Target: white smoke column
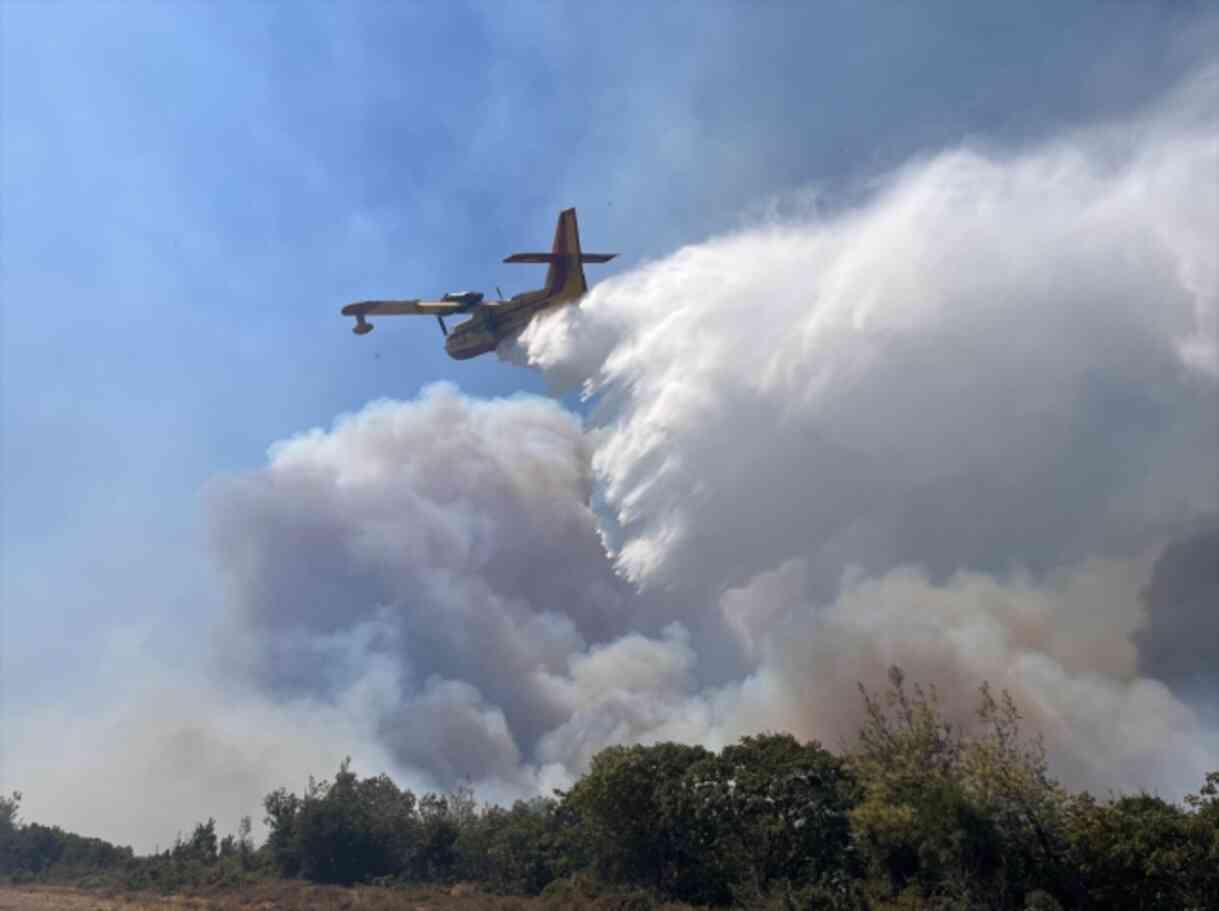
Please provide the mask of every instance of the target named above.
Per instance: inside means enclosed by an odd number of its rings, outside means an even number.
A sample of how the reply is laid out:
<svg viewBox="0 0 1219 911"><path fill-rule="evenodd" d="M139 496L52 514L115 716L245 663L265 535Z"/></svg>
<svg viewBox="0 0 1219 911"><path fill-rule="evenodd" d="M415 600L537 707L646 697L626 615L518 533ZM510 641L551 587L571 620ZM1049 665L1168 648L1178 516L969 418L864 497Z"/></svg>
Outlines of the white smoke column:
<svg viewBox="0 0 1219 911"><path fill-rule="evenodd" d="M715 691L718 709L705 711L710 739L775 723L822 736L850 733L840 708L857 678L879 683L888 661L967 693L982 679L1009 686L1046 725L1062 771L1093 786L1192 786L1207 759L1219 766L1214 737L1162 685L1139 677L1134 640L1154 552L1219 511L1219 359L1216 349L1219 134L1219 71L1210 68L1159 107L1135 119L1065 135L1039 147L1005 155L962 147L909 166L879 183L863 206L712 239L602 284L578 307L536 322L521 339L531 363L596 397L593 465L603 493L618 570L643 588L664 591L673 613L701 615L724 592L720 616L750 676ZM1109 567L1108 603L1097 603L1061 578L1090 577L1098 561ZM1016 604L1038 601L1034 636Z"/></svg>
<svg viewBox="0 0 1219 911"><path fill-rule="evenodd" d="M595 289L581 308L537 323L524 338L533 363L558 372L583 372L601 401L594 466L623 538L617 564L636 582L668 584L754 573L792 555L826 555L829 568L851 556L879 565L914 556L944 568L997 561L1047 564L1088 553L1128 529L1212 512L1219 498L1209 444L1215 440L1216 318L1216 75L1212 70L1155 117L1068 137L1018 156L999 158L962 148L910 167L886 181L868 205L836 216L764 228L693 246ZM924 540L929 523L939 541Z"/></svg>

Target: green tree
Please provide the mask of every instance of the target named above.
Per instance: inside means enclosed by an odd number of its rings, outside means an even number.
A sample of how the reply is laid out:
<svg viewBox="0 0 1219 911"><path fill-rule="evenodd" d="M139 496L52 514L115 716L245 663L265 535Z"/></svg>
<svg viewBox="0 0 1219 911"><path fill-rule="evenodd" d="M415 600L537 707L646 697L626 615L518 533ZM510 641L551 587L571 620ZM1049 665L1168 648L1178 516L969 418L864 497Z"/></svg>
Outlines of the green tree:
<svg viewBox="0 0 1219 911"><path fill-rule="evenodd" d="M14 832L19 824L19 812L22 795L21 791L13 791L9 797L0 796L0 833Z"/></svg>
<svg viewBox="0 0 1219 911"><path fill-rule="evenodd" d="M174 855L176 859L191 860L208 865L215 863L218 858L218 843L214 818L209 818L206 823L197 823L190 839L175 846Z"/></svg>
<svg viewBox="0 0 1219 911"><path fill-rule="evenodd" d="M309 791L297 807L293 833L298 851L300 876L317 882L347 884L401 873L412 844L414 795L399 790L389 778L383 775L361 781L351 770L348 758L341 765L332 783L322 784L311 783Z"/></svg>
<svg viewBox="0 0 1219 911"><path fill-rule="evenodd" d="M1219 771L1212 771L1206 775L1204 784L1196 795L1188 795L1184 800L1190 812L1188 827L1195 853L1191 860L1191 868L1188 874L1188 891L1197 908L1202 906L1205 897L1219 896Z"/></svg>
<svg viewBox="0 0 1219 911"><path fill-rule="evenodd" d="M1030 745L1020 736L1020 716L1008 694L996 701L987 685L982 685L978 723L968 737L943 718L935 688L906 690L904 675L897 667L890 669L890 688L880 697L863 691L867 718L851 761L864 797L851 813L852 826L873 870L886 885L889 896L912 889L917 895L1002 908L1024 907L1025 897L1037 889L1058 900L1076 895L1066 874L1065 793L1047 774L1044 752L1037 741Z"/></svg>
<svg viewBox="0 0 1219 911"><path fill-rule="evenodd" d="M1135 911L1163 908L1201 909L1214 906L1215 896L1219 894L1219 806L1215 799L1219 773L1211 773L1199 794L1188 797L1186 809L1149 794L1128 795L1102 804L1086 793L1071 801L1070 822L1072 861L1086 887L1086 907Z"/></svg>
<svg viewBox="0 0 1219 911"><path fill-rule="evenodd" d="M966 741L962 757L961 778L970 801L992 824L1000 842L1002 887L1006 893L1018 897L1037 887L1075 904L1081 897L1081 883L1069 865L1066 826L1068 794L1050 775L1042 738L1025 738L1021 732L1022 717L1008 692L996 699L985 681L980 688L977 729Z"/></svg>
<svg viewBox="0 0 1219 911"><path fill-rule="evenodd" d="M0 794L0 874L11 875L19 870L19 813L22 796L21 792L15 790L8 798Z"/></svg>
<svg viewBox="0 0 1219 911"><path fill-rule="evenodd" d="M691 801L682 799L685 773L694 765L712 756L702 747L663 742L654 746L608 747L593 758L589 772L563 797L564 808L578 818L581 844L598 876L609 882L651 888L666 896L684 891L680 884L685 872L698 864L699 847L692 839L694 828Z"/></svg>
<svg viewBox="0 0 1219 911"><path fill-rule="evenodd" d="M346 884L386 876L436 880L452 876L453 846L457 832L456 812L472 813L472 798L451 806L451 801L431 794L419 802L410 790L401 790L385 774L362 780L352 771L347 758L331 782L310 781L303 798L279 789L263 799L269 831L266 849L274 866L285 876L300 876L314 881ZM240 844L248 845L248 825L244 820Z"/></svg>
<svg viewBox="0 0 1219 911"><path fill-rule="evenodd" d="M298 818L301 810L302 800L282 787L264 797L265 822L269 829L266 847L272 863L282 876L294 877L300 874L302 865L301 848L298 833Z"/></svg>
<svg viewBox="0 0 1219 911"><path fill-rule="evenodd" d="M694 765L685 776L685 796L693 802L695 829L703 854L697 873L700 881L715 888L685 897L723 901L723 887L730 887L739 899L766 896L778 883L843 883L851 876L850 812L854 799L854 783L843 762L814 743L802 744L788 733L745 737L716 756Z"/></svg>
<svg viewBox="0 0 1219 911"><path fill-rule="evenodd" d="M242 869L248 871L254 866L255 849L253 840L251 836L252 828L252 820L248 815L242 817L239 823L236 844L238 858Z"/></svg>
<svg viewBox="0 0 1219 911"><path fill-rule="evenodd" d="M557 801L541 797L528 801L518 801L509 809L491 806L462 828L457 842L461 878L480 881L488 890L504 894L537 895L552 881L567 871L564 836Z"/></svg>
<svg viewBox="0 0 1219 911"><path fill-rule="evenodd" d="M420 798L418 806L418 836L410 868L412 877L420 881L435 882L447 882L454 878L458 865L458 854L457 843L462 831L462 822L469 823L470 809L462 796L456 802L449 796L430 793Z"/></svg>

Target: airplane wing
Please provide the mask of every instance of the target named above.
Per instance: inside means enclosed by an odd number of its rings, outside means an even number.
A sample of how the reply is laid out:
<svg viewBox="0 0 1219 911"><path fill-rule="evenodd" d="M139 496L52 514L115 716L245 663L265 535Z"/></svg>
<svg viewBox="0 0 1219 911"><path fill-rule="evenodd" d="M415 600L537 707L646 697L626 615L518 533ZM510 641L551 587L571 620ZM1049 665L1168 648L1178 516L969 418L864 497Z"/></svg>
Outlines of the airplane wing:
<svg viewBox="0 0 1219 911"><path fill-rule="evenodd" d="M402 300L363 301L350 304L341 309L342 315L355 317L356 323L352 331L359 335L364 335L373 330L373 324L366 321L366 316L395 315L425 315L436 316L443 332L448 335L442 318L445 316L469 311L478 302L467 300L431 300L410 299Z"/></svg>
<svg viewBox="0 0 1219 911"><path fill-rule="evenodd" d="M410 299L402 300L365 301L350 304L342 308L341 313L347 316L392 315L423 315L444 316L458 313L469 307L460 302L433 300Z"/></svg>

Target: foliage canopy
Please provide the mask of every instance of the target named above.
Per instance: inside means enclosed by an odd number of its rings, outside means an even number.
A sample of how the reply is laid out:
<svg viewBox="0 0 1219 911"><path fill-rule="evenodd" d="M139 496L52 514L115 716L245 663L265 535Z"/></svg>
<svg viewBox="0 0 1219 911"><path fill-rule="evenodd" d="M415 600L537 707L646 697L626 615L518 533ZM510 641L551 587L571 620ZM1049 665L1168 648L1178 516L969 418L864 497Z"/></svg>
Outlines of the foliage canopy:
<svg viewBox="0 0 1219 911"><path fill-rule="evenodd" d="M1071 794L1050 777L1041 741L1022 734L1020 713L1009 695L979 688L976 723L963 730L947 722L936 689L910 685L896 667L879 695L861 689L866 717L855 746L841 755L781 733L754 734L717 752L674 742L606 748L570 790L504 807L477 804L469 789L418 796L383 775L361 779L344 760L332 781L312 781L301 796L278 788L263 799L267 838L256 848L247 816L234 833L219 838L214 818L199 823L170 849L142 858L125 848L20 819L20 793L0 797L0 874L17 879L65 879L104 876L111 885L171 890L192 884L232 885L259 876L297 877L323 883L474 883L487 892L526 895L624 890L646 904L649 896L698 904L796 908L877 908L1094 909L1209 908L1219 893L1219 771L1181 805L1145 793L1100 800L1088 793Z"/></svg>

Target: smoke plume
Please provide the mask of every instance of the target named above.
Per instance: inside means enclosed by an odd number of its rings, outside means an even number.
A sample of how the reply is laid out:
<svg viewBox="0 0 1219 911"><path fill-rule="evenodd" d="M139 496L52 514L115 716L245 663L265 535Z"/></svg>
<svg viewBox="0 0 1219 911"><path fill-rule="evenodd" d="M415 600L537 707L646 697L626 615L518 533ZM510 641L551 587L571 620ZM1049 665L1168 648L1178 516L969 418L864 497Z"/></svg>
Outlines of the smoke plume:
<svg viewBox="0 0 1219 911"><path fill-rule="evenodd" d="M891 663L945 693L949 712L967 721L981 680L1008 689L1046 739L1056 771L1073 785L1182 791L1217 763L1219 741L1177 676L1215 665L1213 531L1218 511L1219 374L1216 267L1219 80L1211 69L1153 111L1012 153L963 146L912 164L864 189L850 206L822 199L802 215L692 245L598 285L581 305L536 321L504 356L538 367L556 387L579 385L590 402L587 426L552 402L526 398L475 402L442 385L407 403L384 402L275 447L266 469L225 483L212 502L217 552L232 584L227 652L246 677L277 699L341 700L363 687L368 722L399 768L442 786L466 779L506 795L566 782L605 744L673 738L719 745L751 731L781 728L836 744L850 739L859 718L855 681L878 686Z"/></svg>

